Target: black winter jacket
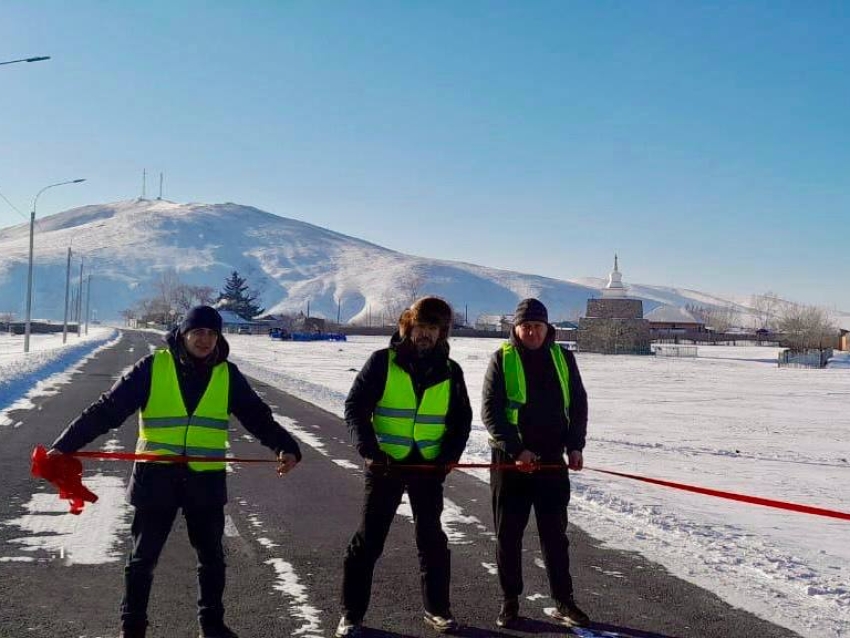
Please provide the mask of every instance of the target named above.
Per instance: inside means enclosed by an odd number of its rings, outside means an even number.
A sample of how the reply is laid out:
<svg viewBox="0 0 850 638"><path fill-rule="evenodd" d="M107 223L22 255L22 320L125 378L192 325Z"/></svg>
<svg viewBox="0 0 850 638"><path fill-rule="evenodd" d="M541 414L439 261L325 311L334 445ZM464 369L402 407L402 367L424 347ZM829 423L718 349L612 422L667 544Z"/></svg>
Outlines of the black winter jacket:
<svg viewBox="0 0 850 638"><path fill-rule="evenodd" d="M550 325L545 344L535 352L525 349L512 331L510 341L517 349L522 360L526 381L527 402L519 411L518 427L508 421L505 410L507 404L502 353L501 348L492 355L485 377L483 388L482 419L489 433L491 447L515 458L525 449L532 451L544 462L560 462L565 451L582 451L585 445L588 413L587 397L573 353L563 349L569 372L570 406L568 420L564 413L562 396L556 370L548 349L554 341L554 328Z"/></svg>
<svg viewBox="0 0 850 638"><path fill-rule="evenodd" d="M449 358L449 348L446 342L439 342L430 355L421 358L416 355L411 341L402 340L396 332L391 339L389 348L378 350L371 355L355 379L345 402L345 419L352 439L359 454L364 458L386 462L391 460L380 450L372 422L373 413L384 391L387 377L390 350L395 350L397 364L411 376L416 394L420 400L427 388L450 379L450 401L446 418L446 429L439 456L432 461L424 461L416 448L404 461L390 461L393 463L412 464L426 463L444 464L457 462L463 453L471 428L472 413L462 369L457 363Z"/></svg>
<svg viewBox="0 0 850 638"><path fill-rule="evenodd" d="M229 388L228 409L260 443L278 453L293 453L300 461L301 455L297 442L284 428L275 422L269 407L255 392L235 365L228 361L229 346L223 335L219 337L216 350L207 361L199 362L188 355L174 329L165 336L165 340L174 357L177 366L178 380L185 407L190 414L195 410L210 380L213 366L226 360L229 370ZM194 472L184 464L136 463L127 491L127 500L135 506L206 505L221 505L227 501L225 471ZM64 453L75 452L111 429L119 427L135 412L145 408L151 388L153 354L140 360L105 393L66 428L51 446Z"/></svg>

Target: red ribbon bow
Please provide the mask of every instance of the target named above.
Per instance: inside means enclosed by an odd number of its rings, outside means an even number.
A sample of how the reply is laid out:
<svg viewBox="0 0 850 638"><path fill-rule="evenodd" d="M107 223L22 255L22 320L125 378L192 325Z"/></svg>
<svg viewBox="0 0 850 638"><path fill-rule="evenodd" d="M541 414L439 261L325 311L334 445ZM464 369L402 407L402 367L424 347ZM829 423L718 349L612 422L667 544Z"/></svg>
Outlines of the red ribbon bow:
<svg viewBox="0 0 850 638"><path fill-rule="evenodd" d="M60 499L70 500L70 514L78 515L82 512L85 502L95 503L99 498L82 484L82 464L80 460L70 455L64 454L49 456L45 448L39 444L34 450L31 457L31 472L33 476L43 478L58 488Z"/></svg>

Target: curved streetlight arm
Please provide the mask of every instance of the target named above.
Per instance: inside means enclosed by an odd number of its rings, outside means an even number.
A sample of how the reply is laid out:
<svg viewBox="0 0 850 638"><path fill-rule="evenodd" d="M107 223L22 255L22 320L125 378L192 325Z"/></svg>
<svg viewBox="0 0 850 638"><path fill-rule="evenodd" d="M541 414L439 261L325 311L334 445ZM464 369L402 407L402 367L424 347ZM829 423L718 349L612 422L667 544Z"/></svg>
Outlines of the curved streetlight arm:
<svg viewBox="0 0 850 638"><path fill-rule="evenodd" d="M70 184L80 183L86 181L84 178L82 179L78 179L66 181L49 185L43 188L38 192L33 201L32 210L35 214L37 201L40 195L45 191L51 188L63 185Z"/></svg>
<svg viewBox="0 0 850 638"><path fill-rule="evenodd" d="M12 64L15 63L26 62L28 63L49 60L51 56L36 56L38 57L33 57L22 59L0 62L0 65Z"/></svg>

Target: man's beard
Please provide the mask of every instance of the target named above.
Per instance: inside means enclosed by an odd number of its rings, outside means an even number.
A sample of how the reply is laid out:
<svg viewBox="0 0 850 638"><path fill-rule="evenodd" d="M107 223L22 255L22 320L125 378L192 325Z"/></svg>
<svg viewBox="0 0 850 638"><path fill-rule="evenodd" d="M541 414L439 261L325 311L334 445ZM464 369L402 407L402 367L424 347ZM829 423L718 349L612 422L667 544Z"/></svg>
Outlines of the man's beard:
<svg viewBox="0 0 850 638"><path fill-rule="evenodd" d="M414 345L417 353L420 356L424 356L430 353L434 348L436 344L435 342L428 338L423 338L421 337L414 341Z"/></svg>

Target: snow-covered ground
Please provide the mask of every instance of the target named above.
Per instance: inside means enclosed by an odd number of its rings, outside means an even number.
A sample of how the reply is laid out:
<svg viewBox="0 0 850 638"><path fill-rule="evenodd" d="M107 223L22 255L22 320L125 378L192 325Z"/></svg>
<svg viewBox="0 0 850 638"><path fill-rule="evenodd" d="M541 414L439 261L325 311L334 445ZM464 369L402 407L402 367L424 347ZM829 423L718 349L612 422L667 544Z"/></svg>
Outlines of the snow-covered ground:
<svg viewBox="0 0 850 638"><path fill-rule="evenodd" d="M810 637L833 638L850 636L850 522L766 508L659 487L594 472L591 468L607 469L846 512L850 512L850 494L845 488L850 470L850 417L846 411L850 392L850 370L838 367L824 371L777 368L775 348L700 347L698 359L681 359L580 354L578 360L590 398L590 421L585 472L574 474L571 521L611 546L637 551L668 568L673 573L717 593L727 601ZM244 372L340 415L351 382L370 352L386 344L386 338L354 337L347 342L282 342L254 336L229 336L233 358ZM452 356L463 366L476 416L465 460L488 460L486 436L479 416L481 385L487 362L498 341L481 339L452 339ZM0 383L16 379L23 385L36 386L19 356L0 351ZM28 529L22 520L2 522ZM116 504L116 517L124 516Z"/></svg>
<svg viewBox="0 0 850 638"><path fill-rule="evenodd" d="M51 387L67 379L67 372L80 365L99 348L103 347L117 337L117 332L112 328L98 326L90 328L89 334L68 334L65 345L61 334L32 334L30 340L30 352L25 354L23 350L24 336L12 335L6 332L0 332L0 425L10 425L6 414L13 409L25 409L31 406L29 399L35 396L56 392Z"/></svg>
<svg viewBox="0 0 850 638"><path fill-rule="evenodd" d="M777 348L699 347L699 358L683 359L579 354L578 361L590 399L590 420L585 462L590 466L850 513L850 492L844 488L850 477L850 371L843 369L813 370L779 369L776 364ZM610 546L638 551L681 577L717 593L727 601L810 637L850 636L850 522L737 503L586 471L574 475L571 521ZM388 340L378 337L354 337L347 342L283 342L248 336L230 336L233 356L243 371L340 415L350 383L369 354ZM489 461L486 433L480 421L481 384L489 357L500 342L486 339L452 339L452 356L463 366L476 418L465 458L470 461Z"/></svg>

